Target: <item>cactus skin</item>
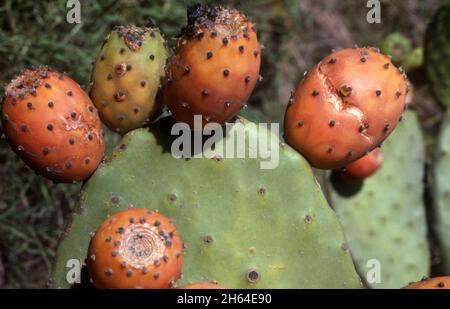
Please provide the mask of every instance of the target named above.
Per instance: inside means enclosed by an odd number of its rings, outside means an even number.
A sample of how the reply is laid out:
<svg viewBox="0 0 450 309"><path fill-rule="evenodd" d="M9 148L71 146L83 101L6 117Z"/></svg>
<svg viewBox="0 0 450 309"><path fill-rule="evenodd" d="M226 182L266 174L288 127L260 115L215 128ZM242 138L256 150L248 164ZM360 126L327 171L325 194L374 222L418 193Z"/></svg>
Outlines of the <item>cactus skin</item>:
<svg viewBox="0 0 450 309"><path fill-rule="evenodd" d="M450 46L450 4L447 4L438 9L427 29L425 37L424 49L425 67L429 83L433 93L440 103L446 108L450 106L450 62L449 58Z"/></svg>
<svg viewBox="0 0 450 309"><path fill-rule="evenodd" d="M407 57L412 50L412 44L410 39L400 33L393 33L388 35L382 43L380 47L381 53L392 56L392 62L396 65L401 65L402 63Z"/></svg>
<svg viewBox="0 0 450 309"><path fill-rule="evenodd" d="M450 289L450 277L437 277L433 278L424 278L421 280L417 282L412 283L405 287L403 288L406 289Z"/></svg>
<svg viewBox="0 0 450 309"><path fill-rule="evenodd" d="M114 214L105 220L95 233L90 243L88 257L88 269L94 285L98 288L114 288L125 289L130 288L161 289L168 288L174 285L176 281L180 277L183 257L183 245L180 237L174 225L165 217L151 210L131 208Z"/></svg>
<svg viewBox="0 0 450 309"><path fill-rule="evenodd" d="M375 148L371 152L359 159L353 162L346 167L344 171L338 172L341 178L345 181L361 181L371 176L377 172L381 167L384 161L384 157L383 152L380 148Z"/></svg>
<svg viewBox="0 0 450 309"><path fill-rule="evenodd" d="M94 66L92 77L92 86L90 95L94 103L99 110L102 121L112 130L122 134L143 126L157 117L161 110L161 103L156 97L161 84L161 79L164 75L164 67L167 57L167 51L164 45L164 41L158 28L153 28L129 26L117 26L108 36L99 54Z"/></svg>
<svg viewBox="0 0 450 309"><path fill-rule="evenodd" d="M334 207L342 225L353 257L358 270L362 278L366 278L366 274L370 270L366 263L372 259L377 259L381 265L381 283L367 283L371 288L399 288L429 274L429 254L426 235L427 233L423 198L424 147L419 126L415 114L409 111L405 113L405 119L393 134L383 145L385 160L383 167L373 176L365 180L363 185L359 192L350 197L331 189L331 197Z"/></svg>
<svg viewBox="0 0 450 309"><path fill-rule="evenodd" d="M200 282L199 283L195 283L187 284L183 286L178 287L178 289L215 289L213 290L222 289L226 289L226 288L216 283Z"/></svg>
<svg viewBox="0 0 450 309"><path fill-rule="evenodd" d="M5 88L5 98L3 102L2 116L4 132L8 142L13 150L21 157L24 162L39 174L57 182L68 183L82 181L91 175L96 169L103 157L105 146L101 124L97 111L87 95L78 84L66 75L56 72L44 66L39 68L25 70Z"/></svg>
<svg viewBox="0 0 450 309"><path fill-rule="evenodd" d="M165 102L171 111L175 119L193 126L194 115L203 115L203 124L211 122L223 124L235 117L246 103L252 92L259 78L261 48L258 42L257 35L254 25L244 14L233 9L198 5L188 10L188 18L189 24L184 28L178 41L175 54L168 62L165 82L163 91Z"/></svg>
<svg viewBox="0 0 450 309"><path fill-rule="evenodd" d="M355 48L338 51L326 57L310 71L299 85L290 100L286 111L284 124L286 141L295 149L304 155L314 167L324 169L336 169L344 167L378 146L394 130L405 107L405 97L408 90L406 75L398 69L393 66L389 58L372 48Z"/></svg>
<svg viewBox="0 0 450 309"><path fill-rule="evenodd" d="M447 111L443 121L442 127L438 139L435 154L433 169L434 179L433 186L434 208L433 206L434 228L440 244L441 255L443 270L446 275L450 275L450 190L450 177L449 173L450 167L450 111Z"/></svg>
<svg viewBox="0 0 450 309"><path fill-rule="evenodd" d="M171 142L169 137L173 121L166 118L155 123L149 131L144 129L134 130L126 135L113 153L86 184L82 192L83 199L80 208L58 250L57 261L53 276L54 286L69 287L66 278L66 263L68 259L85 257L89 239L89 235L108 214L126 208L131 204L157 209L164 215L172 218L186 246L183 259L183 278L177 282L179 286L193 282L217 282L229 288L333 288L360 288L360 280L356 273L349 254L345 250L343 233L334 213L328 206L307 162L287 145L281 144L279 168L261 171L259 159L175 159L170 152ZM252 143L267 131L248 128L247 145ZM274 142L278 144L278 138L273 134ZM234 134L235 125L228 135Z"/></svg>

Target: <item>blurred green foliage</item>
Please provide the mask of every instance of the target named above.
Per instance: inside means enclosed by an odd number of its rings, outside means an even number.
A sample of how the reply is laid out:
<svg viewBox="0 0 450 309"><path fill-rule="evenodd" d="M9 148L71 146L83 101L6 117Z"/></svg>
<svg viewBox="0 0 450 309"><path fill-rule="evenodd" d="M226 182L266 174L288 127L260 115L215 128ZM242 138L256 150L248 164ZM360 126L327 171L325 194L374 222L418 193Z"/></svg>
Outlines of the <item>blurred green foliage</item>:
<svg viewBox="0 0 450 309"><path fill-rule="evenodd" d="M129 24L144 25L150 16L158 23L170 47L174 44L174 37L186 22L186 6L197 2L226 4L243 10L257 22L260 40L264 46L262 70L264 81L258 86L249 103L266 119L277 121L281 120L291 91L305 71L334 48L350 47L355 43L362 45L378 45L387 34L397 30L408 36L416 46L421 44L423 32L427 21L441 0L382 0L382 24L371 25L366 22L366 1L314 0L193 1L189 0L107 0L97 1L81 0L81 24L67 24L66 19L67 11L66 0L35 1L31 0L1 0L0 5L0 84L4 85L16 74L27 67L46 64L60 71L65 71L87 89L89 82L92 62L100 48L103 40L115 24ZM57 240L76 201L79 185L56 185L34 174L9 149L3 138L0 143L0 287L44 287L51 265ZM5 279L1 273L2 263L5 269ZM118 137L112 136L110 140L116 141Z"/></svg>

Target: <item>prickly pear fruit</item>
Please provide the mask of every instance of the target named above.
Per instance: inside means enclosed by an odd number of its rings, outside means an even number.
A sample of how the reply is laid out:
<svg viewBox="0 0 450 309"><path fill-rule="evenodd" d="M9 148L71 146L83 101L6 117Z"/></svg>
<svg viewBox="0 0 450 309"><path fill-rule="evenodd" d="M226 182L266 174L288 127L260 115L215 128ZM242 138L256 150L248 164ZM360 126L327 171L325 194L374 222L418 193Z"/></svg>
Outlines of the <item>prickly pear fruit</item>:
<svg viewBox="0 0 450 309"><path fill-rule="evenodd" d="M157 93L160 87L161 79L164 74L164 67L167 56L167 51L164 45L164 41L158 28L129 26L116 26L108 36L99 54L94 66L92 77L92 87L90 95L94 103L99 110L102 121L112 130L121 133L140 127L157 117L161 110L161 105L157 97Z"/></svg>
<svg viewBox="0 0 450 309"><path fill-rule="evenodd" d="M340 176L342 180L349 181L361 181L371 176L379 170L383 163L384 159L383 151L379 148L376 148L370 152L366 155L359 159L353 162L346 167L344 171L340 172Z"/></svg>
<svg viewBox="0 0 450 309"><path fill-rule="evenodd" d="M188 9L188 25L184 28L178 40L175 54L168 62L163 92L165 101L177 121L184 122L193 126L194 115L202 115L204 124L211 122L224 123L236 116L251 94L259 78L261 48L258 42L257 35L254 24L242 13L234 9L204 5L197 5Z"/></svg>
<svg viewBox="0 0 450 309"><path fill-rule="evenodd" d="M372 48L352 48L335 52L321 60L305 77L291 97L285 115L285 135L287 142L306 157L314 167L325 169L337 169L345 166L358 159L366 153L377 147L395 128L405 107L405 97L408 90L406 75L392 64L389 58Z"/></svg>
<svg viewBox="0 0 450 309"><path fill-rule="evenodd" d="M408 286L404 287L404 289L450 289L450 276L445 276L447 277L424 278L421 280L417 282L409 284Z"/></svg>
<svg viewBox="0 0 450 309"><path fill-rule="evenodd" d="M178 287L178 289L226 289L226 288L216 283L203 282L199 282L197 283L193 283L185 285Z"/></svg>
<svg viewBox="0 0 450 309"><path fill-rule="evenodd" d="M450 48L450 3L438 9L427 29L425 37L424 49L425 67L430 86L435 96L444 107L450 107L450 62L449 58Z"/></svg>
<svg viewBox="0 0 450 309"><path fill-rule="evenodd" d="M52 70L45 66L26 70L14 79L6 86L2 112L3 126L5 135L12 148L23 160L27 164L38 173L56 182L75 182L84 180L93 173L102 159L105 147L101 123L96 109L87 95L78 84L66 75Z"/></svg>
<svg viewBox="0 0 450 309"><path fill-rule="evenodd" d="M94 285L98 288L135 288L154 289L171 287L180 276L183 257L183 247L181 239L175 227L170 220L155 211L144 209L137 209L131 208L112 215L102 223L91 240L88 256L88 270Z"/></svg>
<svg viewBox="0 0 450 309"><path fill-rule="evenodd" d="M412 44L410 39L400 33L393 33L388 35L381 44L380 49L383 54L391 55L392 61L395 65L400 65L406 58L412 50Z"/></svg>

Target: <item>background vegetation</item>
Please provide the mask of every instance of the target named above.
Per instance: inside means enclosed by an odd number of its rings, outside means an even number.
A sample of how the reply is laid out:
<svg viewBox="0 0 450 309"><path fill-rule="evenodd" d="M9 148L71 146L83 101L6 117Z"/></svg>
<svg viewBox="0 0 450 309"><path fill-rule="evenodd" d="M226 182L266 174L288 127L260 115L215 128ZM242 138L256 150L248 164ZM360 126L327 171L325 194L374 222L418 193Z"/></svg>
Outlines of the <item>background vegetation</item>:
<svg viewBox="0 0 450 309"><path fill-rule="evenodd" d="M264 46L262 74L264 78L251 99L250 106L267 120L276 121L281 120L290 93L304 72L333 49L352 46L356 43L361 46L368 45L378 46L384 37L395 30L406 34L418 47L421 43L427 22L442 0L402 0L382 1L382 24L370 24L366 23L366 1L360 0L278 0L228 1L122 0L82 1L82 24L72 25L66 22L66 0L43 1L21 0L2 0L0 4L0 84L6 84L16 74L26 67L47 64L60 71L65 71L87 89L89 82L92 61L96 55L105 36L117 24L144 24L150 16L156 20L170 45L174 42L173 38L186 21L186 6L195 2L211 2L232 5L243 10L257 22L261 41ZM44 287L50 270L58 238L75 203L80 185L56 185L34 174L10 151L3 137L0 141L0 287L8 288L25 287ZM426 129L434 130L441 116L440 110L429 97L426 86L416 90L415 106Z"/></svg>

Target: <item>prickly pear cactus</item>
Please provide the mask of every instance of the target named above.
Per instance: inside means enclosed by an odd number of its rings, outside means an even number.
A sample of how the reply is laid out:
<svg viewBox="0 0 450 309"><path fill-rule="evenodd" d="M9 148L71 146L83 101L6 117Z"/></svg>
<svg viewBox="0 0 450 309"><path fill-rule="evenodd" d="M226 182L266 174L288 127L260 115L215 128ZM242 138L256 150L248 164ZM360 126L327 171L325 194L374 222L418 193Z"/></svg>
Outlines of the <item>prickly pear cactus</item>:
<svg viewBox="0 0 450 309"><path fill-rule="evenodd" d="M443 106L448 107L450 106L450 60L449 56L450 50L450 1L448 4L438 9L427 29L425 38L424 53L427 76L432 90L436 97Z"/></svg>
<svg viewBox="0 0 450 309"><path fill-rule="evenodd" d="M329 208L307 162L287 145L280 144L279 167L262 171L259 159L223 159L219 157L196 159L175 159L170 152L171 143L170 132L173 121L168 117L157 122L149 131L145 129L134 130L126 135L106 162L84 186L79 212L75 216L59 248L52 281L56 287L69 287L66 278L67 271L66 262L71 259L85 260L90 239L89 235L108 215L131 206L155 209L172 219L186 246L183 263L183 278L178 281L178 286L192 282L205 282L216 281L229 288L360 288L360 281L347 251L342 231L333 211ZM246 127L246 146L268 135L266 130ZM279 145L278 137L272 136L275 145ZM235 134L236 124L227 136ZM250 123L240 117L239 123Z"/></svg>
<svg viewBox="0 0 450 309"><path fill-rule="evenodd" d="M442 262L446 275L450 274L450 176L449 172L450 168L450 111L448 111L445 117L438 141L437 148L435 152L435 163L433 167L434 171L434 184L433 188L435 205L434 206L434 214L435 230L440 242L441 248Z"/></svg>
<svg viewBox="0 0 450 309"><path fill-rule="evenodd" d="M107 37L95 63L92 76L92 87L90 95L94 103L99 110L102 121L112 130L119 133L125 133L130 130L138 128L155 119L161 111L161 102L156 98L160 86L161 78L164 74L164 67L167 56L167 51L164 45L164 41L157 27L117 26Z"/></svg>
<svg viewBox="0 0 450 309"><path fill-rule="evenodd" d="M428 275L429 271L429 256L426 235L426 223L422 197L423 193L424 147L419 127L414 113L409 111L404 114L404 119L390 138L386 140L383 146L385 161L383 167L373 176L365 180L361 187L341 187L336 184L332 185L331 196L333 204L343 227L357 268L364 281L368 273L371 279L377 279L375 273L368 270L375 270L378 260L381 272L381 283L366 282L371 288L399 288Z"/></svg>

